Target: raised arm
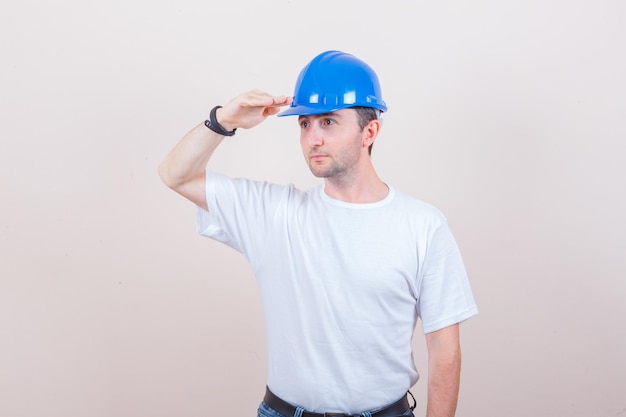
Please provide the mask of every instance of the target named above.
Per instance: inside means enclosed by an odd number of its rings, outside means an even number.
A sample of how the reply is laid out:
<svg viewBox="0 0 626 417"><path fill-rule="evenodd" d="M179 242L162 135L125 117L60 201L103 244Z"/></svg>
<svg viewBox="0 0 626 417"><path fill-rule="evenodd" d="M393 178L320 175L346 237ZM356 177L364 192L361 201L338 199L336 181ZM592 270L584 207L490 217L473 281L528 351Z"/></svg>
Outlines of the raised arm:
<svg viewBox="0 0 626 417"><path fill-rule="evenodd" d="M200 123L186 134L166 156L158 168L158 173L162 180L167 186L207 211L205 184L205 174L206 166L216 148L225 137L205 127L204 123ZM291 103L291 98L286 96L272 96L259 90L252 90L236 97L226 104L223 108L219 108L216 113L216 119L223 128L230 131L237 128L247 129L256 126L269 116L278 113L281 107Z"/></svg>
<svg viewBox="0 0 626 417"><path fill-rule="evenodd" d="M428 352L428 381L427 410L426 417L454 417L458 399L460 380L461 358L461 351L459 337L459 325L455 324L433 332L426 334L426 340Z"/></svg>

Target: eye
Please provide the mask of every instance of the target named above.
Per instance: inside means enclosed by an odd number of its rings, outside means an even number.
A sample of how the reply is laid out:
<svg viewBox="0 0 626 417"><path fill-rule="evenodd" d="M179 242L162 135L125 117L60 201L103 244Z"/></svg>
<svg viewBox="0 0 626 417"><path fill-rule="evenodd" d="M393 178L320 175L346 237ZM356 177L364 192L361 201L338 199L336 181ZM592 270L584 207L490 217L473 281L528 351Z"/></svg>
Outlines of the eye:
<svg viewBox="0 0 626 417"><path fill-rule="evenodd" d="M308 128L310 126L310 122L308 120L302 119L299 124L302 129Z"/></svg>
<svg viewBox="0 0 626 417"><path fill-rule="evenodd" d="M329 118L325 118L324 120L323 118L322 125L325 126L331 126L335 124L335 122L334 120Z"/></svg>

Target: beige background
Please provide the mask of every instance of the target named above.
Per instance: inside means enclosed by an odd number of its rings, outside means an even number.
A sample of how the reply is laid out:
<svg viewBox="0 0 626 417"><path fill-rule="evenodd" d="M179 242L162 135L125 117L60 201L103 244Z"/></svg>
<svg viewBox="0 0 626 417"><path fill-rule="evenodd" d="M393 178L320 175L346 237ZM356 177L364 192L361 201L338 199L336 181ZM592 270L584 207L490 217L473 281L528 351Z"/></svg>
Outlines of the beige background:
<svg viewBox="0 0 626 417"><path fill-rule="evenodd" d="M458 416L604 417L626 415L626 257L625 80L626 4L620 1L434 1L430 2L330 1L107 1L62 0L13 2L2 7L0 24L0 417L139 417L253 416L264 389L265 365L264 329L252 274L241 254L195 234L193 206L161 185L155 168L163 156L188 129L203 120L211 107L255 86L276 94L291 94L297 73L311 57L325 49L342 49L363 58L378 71L389 110L373 157L383 179L410 194L433 203L447 214L464 255L481 314L462 325L465 367ZM254 130L241 131L218 150L212 167L228 174L307 186L316 184L301 158L295 119L272 119ZM423 339L419 330L415 342L416 360L424 378L414 389L423 416L426 372Z"/></svg>

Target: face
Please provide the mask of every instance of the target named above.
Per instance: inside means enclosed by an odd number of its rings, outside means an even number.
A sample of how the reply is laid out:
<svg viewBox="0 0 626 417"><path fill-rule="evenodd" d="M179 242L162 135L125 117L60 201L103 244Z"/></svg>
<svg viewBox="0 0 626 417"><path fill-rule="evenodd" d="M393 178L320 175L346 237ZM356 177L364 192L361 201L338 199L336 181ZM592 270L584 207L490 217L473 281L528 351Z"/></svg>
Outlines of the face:
<svg viewBox="0 0 626 417"><path fill-rule="evenodd" d="M367 152L367 147L363 147L363 133L359 127L356 110L348 109L344 109L333 112L319 115L307 115L298 117L301 131L300 141L304 156L312 173L317 177L335 179L355 174L361 159Z"/></svg>

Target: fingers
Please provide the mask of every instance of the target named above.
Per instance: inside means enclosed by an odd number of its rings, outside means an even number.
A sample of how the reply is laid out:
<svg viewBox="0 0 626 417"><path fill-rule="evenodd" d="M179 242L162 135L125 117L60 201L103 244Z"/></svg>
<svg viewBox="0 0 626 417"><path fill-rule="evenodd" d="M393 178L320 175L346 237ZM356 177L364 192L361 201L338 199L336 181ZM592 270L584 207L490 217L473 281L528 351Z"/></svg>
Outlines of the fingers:
<svg viewBox="0 0 626 417"><path fill-rule="evenodd" d="M277 96L273 98L273 104L266 106L265 111L266 116L274 115L280 112L281 107L290 105L292 101L292 97L286 96Z"/></svg>
<svg viewBox="0 0 626 417"><path fill-rule="evenodd" d="M219 109L218 120L224 127L229 127L229 130L240 127L245 128L250 128L260 123L269 116L277 114L283 106L291 105L292 97L282 95L278 96L274 96L260 90L255 89L244 93L236 97L226 104L223 108Z"/></svg>
<svg viewBox="0 0 626 417"><path fill-rule="evenodd" d="M241 99L239 103L242 107L280 107L291 104L292 98L288 96L283 95L279 96L273 96L267 93L257 89L255 89L243 94L239 98Z"/></svg>

